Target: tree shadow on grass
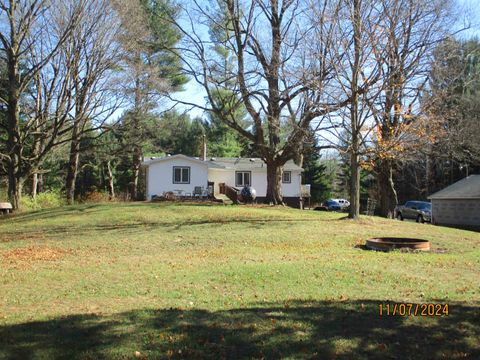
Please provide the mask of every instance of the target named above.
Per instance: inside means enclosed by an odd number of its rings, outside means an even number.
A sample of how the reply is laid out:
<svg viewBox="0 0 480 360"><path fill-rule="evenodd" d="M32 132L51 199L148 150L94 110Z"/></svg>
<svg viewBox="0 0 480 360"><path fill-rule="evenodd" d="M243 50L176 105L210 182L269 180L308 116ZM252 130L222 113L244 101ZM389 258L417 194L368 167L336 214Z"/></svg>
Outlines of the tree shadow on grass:
<svg viewBox="0 0 480 360"><path fill-rule="evenodd" d="M166 209L181 207L217 207L222 208L225 206L212 203L155 203L133 202L131 203L101 203L74 205L63 206L61 207L24 212L14 213L6 216L0 217L0 220L7 222L15 223L19 224L24 222L28 222L36 220L41 220L60 217L76 216L80 214L87 214L91 215L93 213L108 210L115 211L128 211L130 209L150 209L159 210L163 208ZM312 218L308 221L325 221L330 219L320 219ZM299 221L298 219L294 221Z"/></svg>
<svg viewBox="0 0 480 360"><path fill-rule="evenodd" d="M176 231L180 231L186 227L209 225L216 225L247 224L256 229L273 224L289 224L310 222L329 221L322 219L315 219L255 218L226 218L203 219L184 221L160 221L150 222L146 221L125 223L88 224L84 226L66 225L56 225L45 227L38 227L31 229L26 229L20 228L17 230L0 233L0 242L9 242L27 239L32 239L36 237L55 236L60 236L66 234L74 234L79 235L102 231L119 231L123 235L130 234L138 234L138 230L149 231L156 231L160 230L169 232ZM55 217L60 215L51 215Z"/></svg>
<svg viewBox="0 0 480 360"><path fill-rule="evenodd" d="M480 359L480 330L479 307L460 304L450 304L450 315L438 318L418 317L381 317L378 313L379 300L324 302L292 301L288 303L258 304L257 307L216 311L168 309L154 310L138 310L109 316L87 315L75 315L44 321L4 326L0 328L0 357L24 359L35 358L62 358L66 359L105 358L133 358L136 351L146 358L240 359L258 358L347 359Z"/></svg>
<svg viewBox="0 0 480 360"><path fill-rule="evenodd" d="M92 212L93 209L99 208L102 204L87 204L83 205L79 205L63 206L55 208L37 210L33 211L26 212L14 213L3 219L9 221L13 223L17 223L28 222L34 220L39 220L53 218L62 216L77 215L80 213L88 212Z"/></svg>

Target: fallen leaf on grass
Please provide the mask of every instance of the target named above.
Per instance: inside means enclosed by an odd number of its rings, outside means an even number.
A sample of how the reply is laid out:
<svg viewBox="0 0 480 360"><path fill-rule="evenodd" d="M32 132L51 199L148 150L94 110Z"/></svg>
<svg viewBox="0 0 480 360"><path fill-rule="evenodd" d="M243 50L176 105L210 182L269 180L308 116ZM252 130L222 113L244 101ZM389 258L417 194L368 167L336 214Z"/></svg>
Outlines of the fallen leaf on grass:
<svg viewBox="0 0 480 360"><path fill-rule="evenodd" d="M64 257L65 255L73 253L73 250L68 250L59 248L43 246L29 246L27 247L14 249L2 252L1 256L2 255L5 260L15 263L16 262L29 263L37 261L57 261Z"/></svg>

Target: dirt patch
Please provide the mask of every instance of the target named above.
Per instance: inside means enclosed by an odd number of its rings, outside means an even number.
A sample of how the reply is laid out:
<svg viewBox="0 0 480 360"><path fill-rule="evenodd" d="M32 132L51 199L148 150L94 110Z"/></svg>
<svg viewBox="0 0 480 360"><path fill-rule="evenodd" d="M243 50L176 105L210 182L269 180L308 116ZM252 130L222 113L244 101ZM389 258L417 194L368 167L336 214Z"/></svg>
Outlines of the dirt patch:
<svg viewBox="0 0 480 360"><path fill-rule="evenodd" d="M19 248L2 252L1 255L3 259L11 263L20 262L24 263L28 263L40 261L57 261L61 259L67 255L73 253L73 251L59 248L42 246L30 246L28 247Z"/></svg>

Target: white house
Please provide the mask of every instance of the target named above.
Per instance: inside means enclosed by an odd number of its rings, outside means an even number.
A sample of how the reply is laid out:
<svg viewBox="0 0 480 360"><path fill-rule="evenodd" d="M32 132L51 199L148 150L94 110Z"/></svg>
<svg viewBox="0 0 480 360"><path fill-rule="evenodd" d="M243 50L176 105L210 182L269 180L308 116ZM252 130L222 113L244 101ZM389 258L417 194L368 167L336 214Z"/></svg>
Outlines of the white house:
<svg viewBox="0 0 480 360"><path fill-rule="evenodd" d="M432 204L432 223L440 225L459 226L463 226L480 228L480 175L471 175L463 179L430 196Z"/></svg>
<svg viewBox="0 0 480 360"><path fill-rule="evenodd" d="M240 189L247 185L256 189L257 201L261 202L266 196L267 182L267 171L265 162L258 158L213 158L204 160L187 156L180 154L158 158L154 158L144 161L142 165L146 168L146 192L148 201L154 196L160 196L167 192L173 192L179 194L193 194L196 188L211 189L215 198L224 193L225 186L232 188ZM302 168L298 166L292 161L288 161L283 168L281 187L284 200L288 205L298 206L302 191L301 178Z"/></svg>

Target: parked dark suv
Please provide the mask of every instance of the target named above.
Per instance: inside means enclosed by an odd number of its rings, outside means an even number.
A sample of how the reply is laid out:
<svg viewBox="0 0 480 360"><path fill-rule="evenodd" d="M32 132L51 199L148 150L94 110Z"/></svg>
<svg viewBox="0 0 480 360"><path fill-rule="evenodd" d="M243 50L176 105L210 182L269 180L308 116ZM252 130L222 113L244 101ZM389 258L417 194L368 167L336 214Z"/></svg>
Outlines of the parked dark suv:
<svg viewBox="0 0 480 360"><path fill-rule="evenodd" d="M418 201L408 201L403 205L399 205L395 208L395 212L396 218L400 220L409 219L413 219L417 221L422 223L427 222L431 222L431 211L432 211L430 202Z"/></svg>

